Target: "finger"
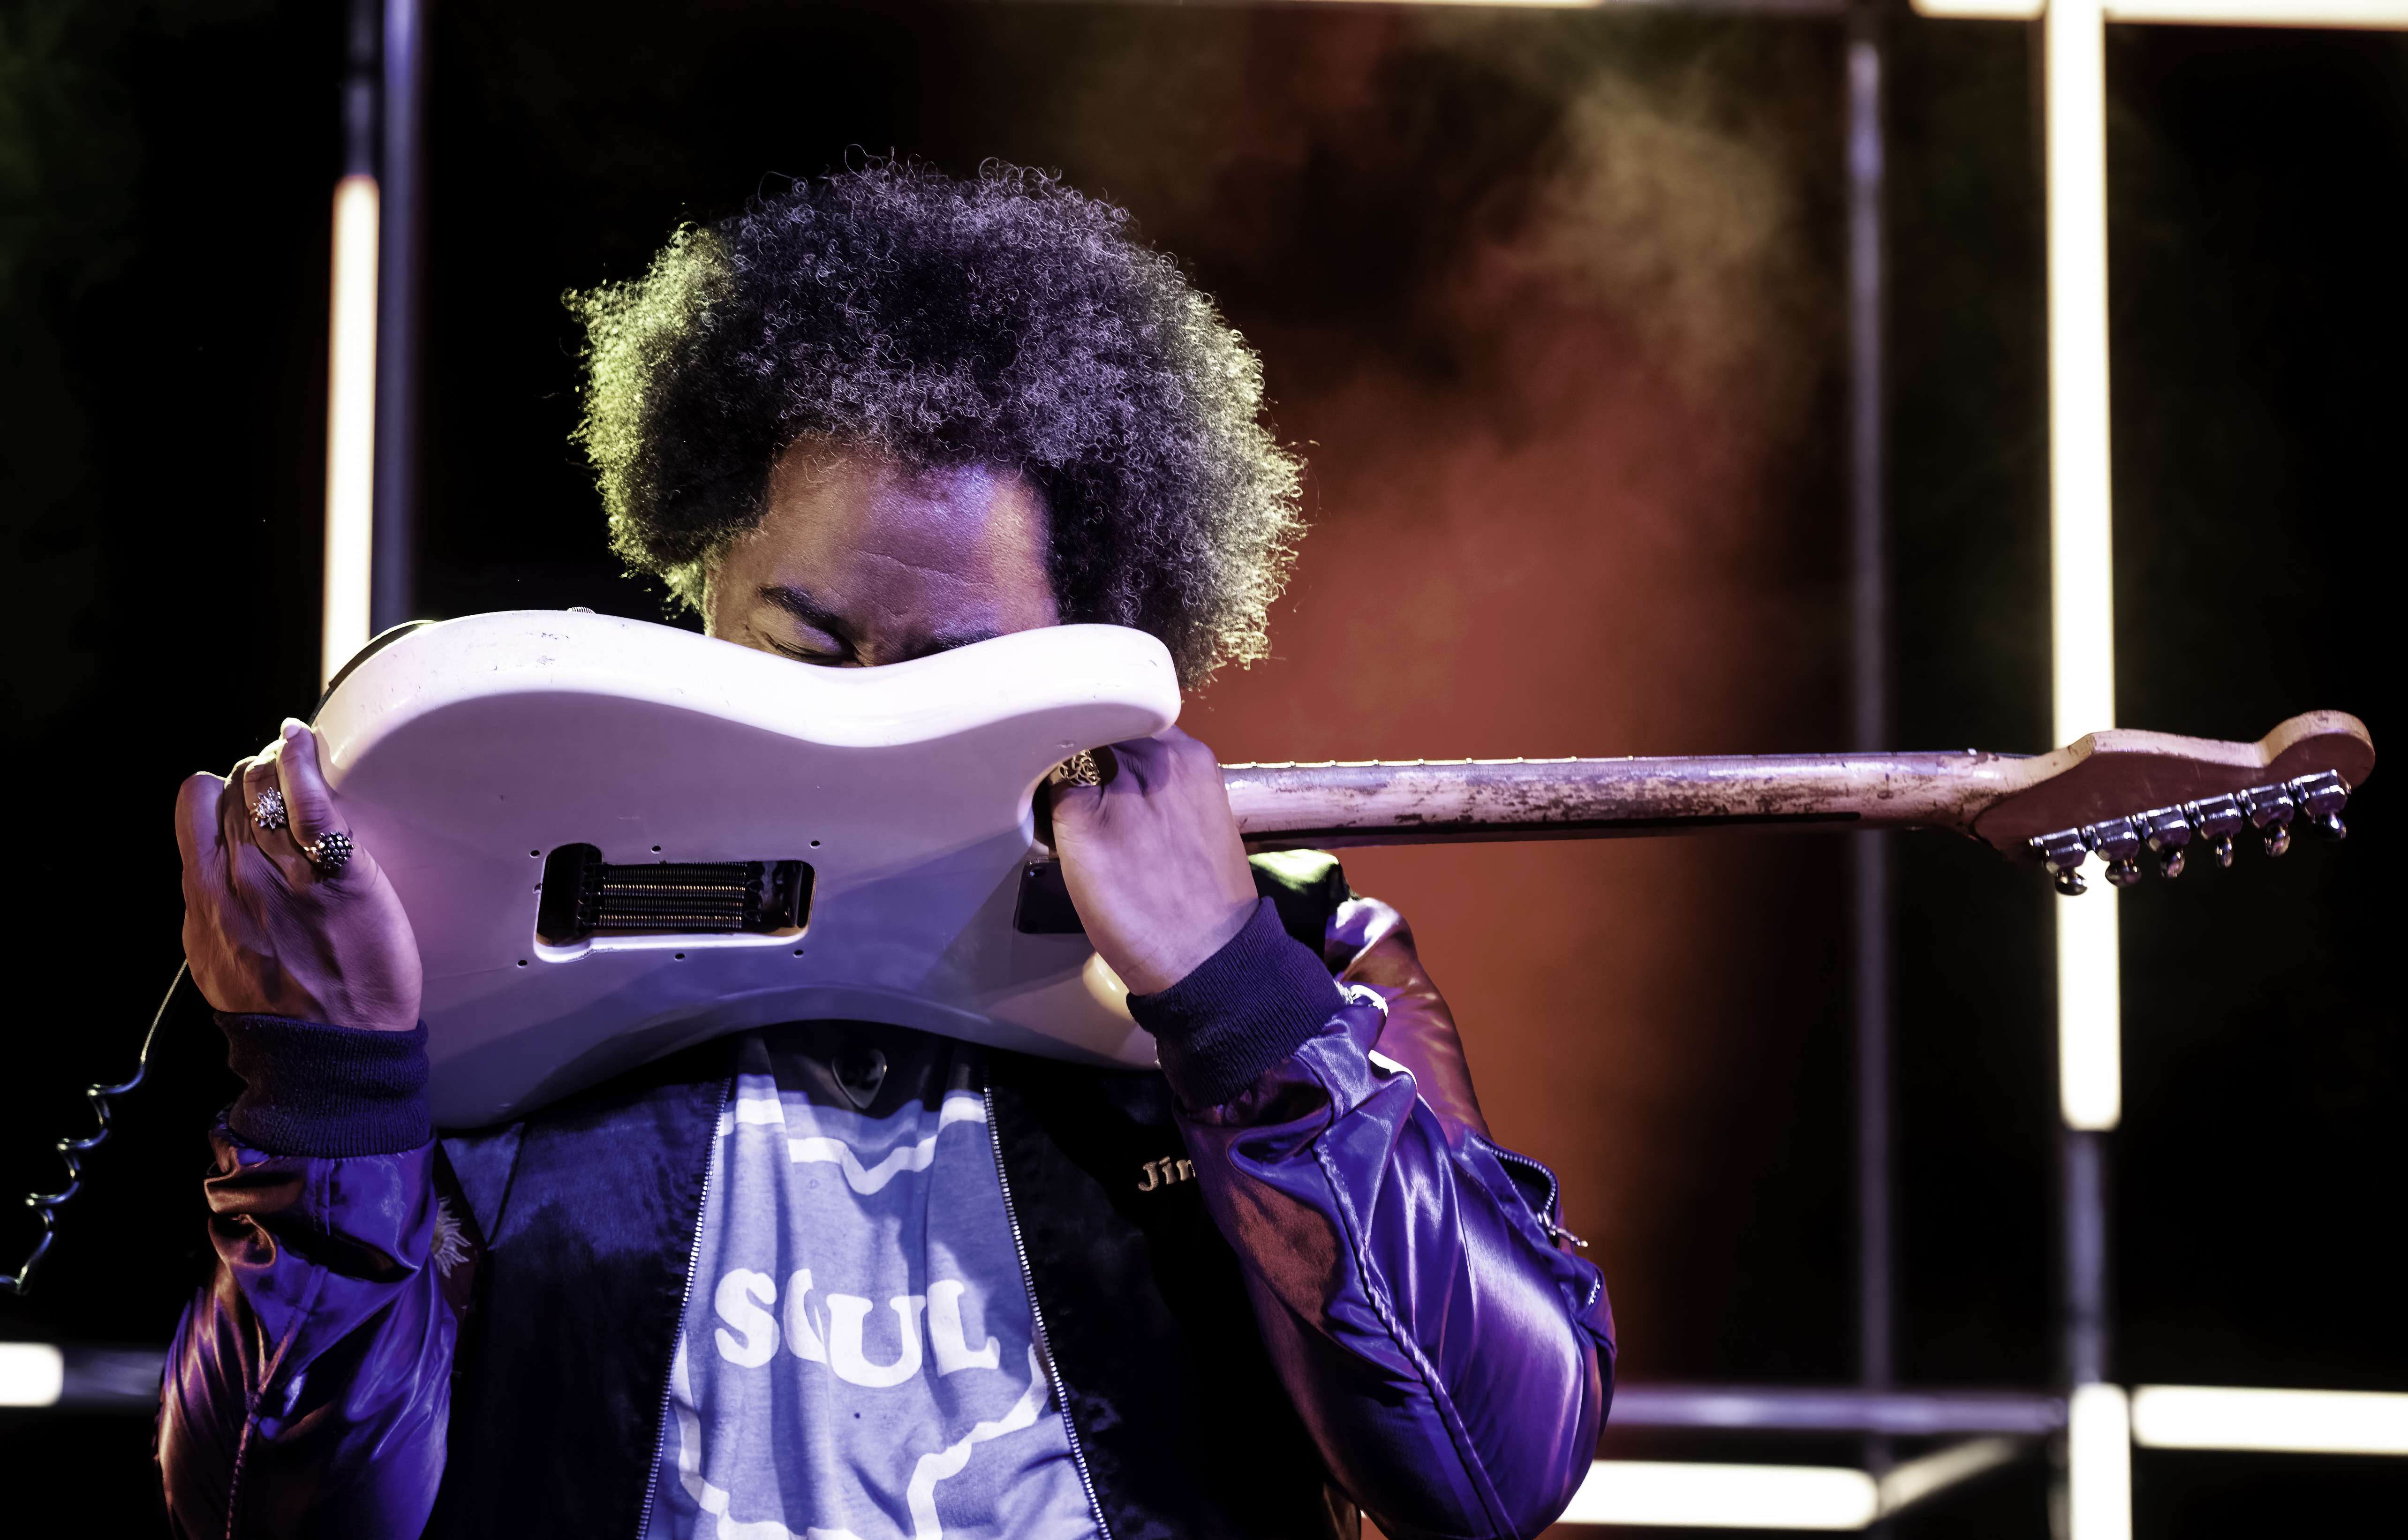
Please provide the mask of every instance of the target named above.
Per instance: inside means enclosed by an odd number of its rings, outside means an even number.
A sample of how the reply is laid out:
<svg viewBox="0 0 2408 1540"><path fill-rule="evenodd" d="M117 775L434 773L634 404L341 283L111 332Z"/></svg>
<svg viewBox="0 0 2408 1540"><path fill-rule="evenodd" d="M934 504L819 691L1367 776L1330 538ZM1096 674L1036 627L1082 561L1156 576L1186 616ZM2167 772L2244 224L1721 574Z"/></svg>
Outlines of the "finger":
<svg viewBox="0 0 2408 1540"><path fill-rule="evenodd" d="M287 718L283 726L281 743L275 766L295 841L306 846L342 826L337 822L332 793L324 778L313 732L297 719Z"/></svg>
<svg viewBox="0 0 2408 1540"><path fill-rule="evenodd" d="M238 784L246 812L255 816L262 794L272 789L280 790L276 763L280 745L271 743L242 765Z"/></svg>
<svg viewBox="0 0 2408 1540"><path fill-rule="evenodd" d="M1040 839L1059 855L1066 853L1066 846L1077 842L1104 817L1105 786L1050 781L1039 785L1037 807Z"/></svg>
<svg viewBox="0 0 2408 1540"><path fill-rule="evenodd" d="M207 772L195 772L184 781L178 790L176 828L179 855L187 871L213 856L219 848L221 810L230 781Z"/></svg>
<svg viewBox="0 0 2408 1540"><path fill-rule="evenodd" d="M1166 735L1179 732L1174 727L1158 735L1116 743L1110 748L1116 761L1116 773L1105 785L1117 787L1117 796L1141 796L1167 784L1178 744Z"/></svg>
<svg viewBox="0 0 2408 1540"><path fill-rule="evenodd" d="M304 882L310 869L301 849L304 840L282 787L280 766L283 745L280 740L265 747L259 756L247 762L242 779L239 838L262 851L279 870L289 886ZM272 801L267 826L261 823L263 801Z"/></svg>
<svg viewBox="0 0 2408 1540"><path fill-rule="evenodd" d="M1051 849L1056 844L1053 818L1055 784L1052 776L1039 779L1032 796L1033 838L1039 843Z"/></svg>
<svg viewBox="0 0 2408 1540"><path fill-rule="evenodd" d="M222 850L259 842L251 810L260 785L261 760L256 756L238 761L228 772L217 807L219 844Z"/></svg>

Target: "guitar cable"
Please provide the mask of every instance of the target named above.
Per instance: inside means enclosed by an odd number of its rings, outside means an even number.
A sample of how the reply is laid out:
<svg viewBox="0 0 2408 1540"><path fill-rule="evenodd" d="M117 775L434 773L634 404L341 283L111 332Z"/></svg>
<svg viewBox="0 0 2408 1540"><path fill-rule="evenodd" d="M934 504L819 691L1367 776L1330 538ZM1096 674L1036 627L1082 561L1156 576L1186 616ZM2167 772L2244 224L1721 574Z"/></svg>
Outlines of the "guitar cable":
<svg viewBox="0 0 2408 1540"><path fill-rule="evenodd" d="M112 1103L118 1098L136 1089L143 1082L158 1033L177 993L189 977L189 962L180 964L145 1037L133 1075L119 1085L93 1085L86 1093L98 1126L94 1132L82 1139L62 1139L56 1146L70 1177L67 1186L56 1194L30 1194L24 1202L40 1214L44 1231L22 1267L13 1274L0 1275L0 1287L19 1297L28 1293L33 1276L56 1240L57 1213L79 1194L82 1187L81 1161L109 1139Z"/></svg>
<svg viewBox="0 0 2408 1540"><path fill-rule="evenodd" d="M99 1148L109 1138L112 1102L142 1085L158 1034L179 990L189 981L188 961L180 964L145 1037L133 1075L122 1084L92 1086L86 1093L98 1126L93 1133L82 1140L62 1139L56 1147L68 1171L69 1182L60 1193L27 1195L26 1203L39 1213L45 1230L22 1266L13 1274L0 1274L0 1289L21 1297L28 1293L34 1274L56 1240L56 1213L77 1196L82 1187L81 1159ZM312 726L333 693L365 660L400 638L433 623L416 619L392 627L372 638L329 682L308 717Z"/></svg>
<svg viewBox="0 0 2408 1540"><path fill-rule="evenodd" d="M21 1297L28 1293L34 1274L56 1240L56 1213L78 1195L82 1186L81 1159L99 1148L109 1138L112 1102L142 1085L158 1034L177 994L189 979L189 961L180 964L145 1037L133 1075L122 1084L92 1086L86 1093L98 1126L93 1133L82 1140L62 1139L56 1147L68 1171L69 1182L60 1193L27 1195L26 1204L39 1212L45 1231L22 1267L13 1274L0 1274L0 1289ZM433 622L421 619L396 625L372 638L327 684L308 719L313 725L336 688L366 659L395 640Z"/></svg>

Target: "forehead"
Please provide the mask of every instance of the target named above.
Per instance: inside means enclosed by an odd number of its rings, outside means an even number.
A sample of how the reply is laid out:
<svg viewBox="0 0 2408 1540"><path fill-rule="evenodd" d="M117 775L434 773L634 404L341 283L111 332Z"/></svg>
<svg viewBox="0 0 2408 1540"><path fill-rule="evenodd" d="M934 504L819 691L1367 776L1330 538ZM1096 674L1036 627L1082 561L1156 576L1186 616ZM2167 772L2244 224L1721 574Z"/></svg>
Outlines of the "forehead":
<svg viewBox="0 0 2408 1540"><path fill-rule="evenodd" d="M1035 513L1041 527L1042 502L1015 472L982 465L920 470L868 453L801 444L782 454L770 474L762 528L780 550L799 557L840 559L848 553L868 550L920 551L934 554L1033 532L1021 528Z"/></svg>
<svg viewBox="0 0 2408 1540"><path fill-rule="evenodd" d="M874 620L991 633L1052 623L1054 604L1048 570L1049 522L1042 495L1014 469L981 465L922 470L870 453L804 442L786 452L772 470L763 522L731 549L724 575L755 592L795 590L823 610L866 625Z"/></svg>

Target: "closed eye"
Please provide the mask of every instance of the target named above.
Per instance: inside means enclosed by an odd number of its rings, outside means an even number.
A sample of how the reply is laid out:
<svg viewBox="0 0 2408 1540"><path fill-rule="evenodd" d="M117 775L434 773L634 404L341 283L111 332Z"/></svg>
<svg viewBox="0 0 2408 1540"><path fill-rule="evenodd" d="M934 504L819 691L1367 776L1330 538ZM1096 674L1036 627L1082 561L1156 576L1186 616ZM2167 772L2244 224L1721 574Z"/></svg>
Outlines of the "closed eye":
<svg viewBox="0 0 2408 1540"><path fill-rule="evenodd" d="M800 661L824 666L841 666L857 661L857 650L841 617L800 590L780 585L767 585L758 591L767 612L756 612L752 629L775 652Z"/></svg>
<svg viewBox="0 0 2408 1540"><path fill-rule="evenodd" d="M853 661L852 649L840 641L831 640L827 645L819 645L792 643L774 635L764 635L763 640L779 655L817 666L842 666Z"/></svg>

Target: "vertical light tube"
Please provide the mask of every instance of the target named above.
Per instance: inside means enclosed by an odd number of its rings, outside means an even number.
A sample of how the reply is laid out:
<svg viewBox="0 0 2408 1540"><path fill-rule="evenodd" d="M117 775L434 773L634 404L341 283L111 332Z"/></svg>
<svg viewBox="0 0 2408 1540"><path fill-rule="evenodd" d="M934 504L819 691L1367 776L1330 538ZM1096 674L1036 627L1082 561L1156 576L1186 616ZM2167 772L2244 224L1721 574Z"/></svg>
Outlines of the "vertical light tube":
<svg viewBox="0 0 2408 1540"><path fill-rule="evenodd" d="M2124 1389L2114 1385L2093 1384L2074 1388L2069 1403L2067 1515L2070 1540L2131 1540L2129 1403Z"/></svg>
<svg viewBox="0 0 2408 1540"><path fill-rule="evenodd" d="M2067 1128L2086 1131L2113 1130L2120 1120L2120 966L2115 888L2102 881L2095 881L2080 898L2056 900L2058 1043L2061 1114Z"/></svg>
<svg viewBox="0 0 2408 1540"><path fill-rule="evenodd" d="M423 0L384 0L381 7L379 166L384 204L380 303L378 433L380 451L376 469L376 521L370 620L378 633L416 618L415 546L419 271L423 218L423 101L425 73Z"/></svg>
<svg viewBox="0 0 2408 1540"><path fill-rule="evenodd" d="M1882 55L1875 12L1861 5L1853 10L1847 52L1851 397L1851 515L1852 747L1863 753L1886 747L1885 428ZM1854 838L1854 1007L1856 1015L1858 1379L1869 1388L1885 1388L1894 1372L1891 1072L1890 888L1886 836L1876 834ZM1865 1459L1877 1476L1888 1467L1887 1440L1868 1439Z"/></svg>
<svg viewBox="0 0 2408 1540"><path fill-rule="evenodd" d="M329 375L325 525L322 623L322 678L328 681L369 639L375 472L377 338L380 212L378 182L372 176L353 174L340 179L335 196Z"/></svg>
<svg viewBox="0 0 2408 1540"><path fill-rule="evenodd" d="M2053 712L2056 742L2066 743L2115 723L2110 462L2104 40L2100 0L2051 0L2043 20L2044 38L2051 497L2050 542ZM2116 907L2111 885L2100 881L2088 895L2057 904L2060 1100L2067 1125L2079 1130L2108 1130L2120 1119L2120 1026Z"/></svg>
<svg viewBox="0 0 2408 1540"><path fill-rule="evenodd" d="M2100 0L2050 0L2043 17L2051 478L2050 559L2054 737L2061 744L2115 724L2111 493L2104 36ZM2060 1101L2067 1134L2069 1376L2072 1382L2068 1437L2068 1540L2130 1540L2131 1527L2129 1416L2124 1390L2105 1382L2105 1187L2098 1138L2120 1119L2120 986L2115 889L2102 880L2083 897L2057 901Z"/></svg>

